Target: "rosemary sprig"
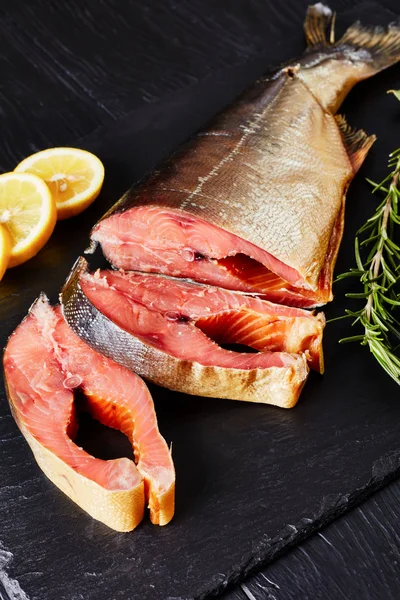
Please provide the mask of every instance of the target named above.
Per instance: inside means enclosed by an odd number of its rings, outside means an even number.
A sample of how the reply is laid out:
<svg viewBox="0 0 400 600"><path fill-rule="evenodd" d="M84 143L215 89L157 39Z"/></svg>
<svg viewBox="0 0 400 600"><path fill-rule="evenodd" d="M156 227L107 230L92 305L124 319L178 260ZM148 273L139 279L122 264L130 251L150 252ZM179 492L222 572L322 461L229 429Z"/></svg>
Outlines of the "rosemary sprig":
<svg viewBox="0 0 400 600"><path fill-rule="evenodd" d="M356 341L367 346L383 369L400 385L400 357L397 351L400 347L400 324L399 320L400 294L400 247L395 241L396 226L400 225L399 205L400 201L400 147L389 155L389 165L390 173L378 184L368 180L373 187L372 193L383 192L385 196L376 211L358 231L355 238L355 258L357 267L353 268L337 277L337 281L350 277L358 277L362 286L362 291L355 293L347 293L346 297L353 298L364 301L363 307L357 311L346 310L342 318L351 317L354 325L358 324L363 329L362 333L341 339L340 343ZM400 99L400 91L394 94Z"/></svg>

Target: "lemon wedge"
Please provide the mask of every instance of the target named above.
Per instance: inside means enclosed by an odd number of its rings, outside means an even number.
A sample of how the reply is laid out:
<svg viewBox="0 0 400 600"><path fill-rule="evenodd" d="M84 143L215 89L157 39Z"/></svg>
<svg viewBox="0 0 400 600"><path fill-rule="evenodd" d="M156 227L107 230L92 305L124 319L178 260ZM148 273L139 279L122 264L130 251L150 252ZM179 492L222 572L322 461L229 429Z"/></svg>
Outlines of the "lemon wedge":
<svg viewBox="0 0 400 600"><path fill-rule="evenodd" d="M104 178L104 167L101 161L93 154L84 150L65 147L57 147L38 152L24 159L14 170L19 173L30 173L36 175L46 182L56 203L58 220L65 219L76 215L83 211L93 202L100 192Z"/></svg>
<svg viewBox="0 0 400 600"><path fill-rule="evenodd" d="M2 234L6 240L8 233L8 241L4 242L6 247L9 242L11 246L8 267L14 267L24 262L37 254L47 241L52 233L56 223L57 213L55 204L49 189L42 179L32 174L12 172L0 175L0 223L7 232Z"/></svg>
<svg viewBox="0 0 400 600"><path fill-rule="evenodd" d="M5 226L0 225L0 280L1 280L8 266L11 254L12 246L12 240L11 236Z"/></svg>

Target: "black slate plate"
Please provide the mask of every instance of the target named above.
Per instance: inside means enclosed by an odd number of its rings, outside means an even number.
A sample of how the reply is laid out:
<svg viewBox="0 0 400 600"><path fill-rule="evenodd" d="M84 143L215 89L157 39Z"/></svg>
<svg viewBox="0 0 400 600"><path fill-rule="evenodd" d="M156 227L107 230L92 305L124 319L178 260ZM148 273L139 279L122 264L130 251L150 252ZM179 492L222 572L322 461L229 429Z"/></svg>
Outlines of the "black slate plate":
<svg viewBox="0 0 400 600"><path fill-rule="evenodd" d="M39 471L28 448L14 424L2 391L0 406L0 541L0 581L5 581L11 598L23 598L3 572L5 568L32 600L79 600L199 598L219 589L301 539L399 473L398 424L400 420L399 388L382 372L365 350L355 346L338 346L337 341L348 329L348 323L340 322L327 328L325 339L327 374L322 378L312 373L298 406L290 411L242 403L189 397L153 388L161 431L172 444L178 477L176 518L167 528L156 528L146 521L132 534L118 534L89 518L48 482ZM282 20L270 31L265 50L250 62L215 72L200 84L193 85L154 104L140 107L108 130L101 129L81 142L81 146L96 152L105 163L107 176L104 191L96 204L78 219L58 224L55 236L41 254L23 267L9 272L0 286L1 335L4 342L42 288L56 302L58 290L77 255L86 248L90 226L132 182L157 163L270 65L301 51L300 11L289 21ZM400 70L398 66L356 87L342 109L350 123L378 134L378 141L349 192L346 233L340 256L339 270L351 266L353 234L376 204L363 180L366 173L374 179L383 176L386 154L398 144L400 110L394 99L385 95L387 89L400 86ZM362 16L370 22L391 20L392 14L370 2L348 11L342 25ZM328 317L344 312L344 286L336 287L337 299L327 310Z"/></svg>

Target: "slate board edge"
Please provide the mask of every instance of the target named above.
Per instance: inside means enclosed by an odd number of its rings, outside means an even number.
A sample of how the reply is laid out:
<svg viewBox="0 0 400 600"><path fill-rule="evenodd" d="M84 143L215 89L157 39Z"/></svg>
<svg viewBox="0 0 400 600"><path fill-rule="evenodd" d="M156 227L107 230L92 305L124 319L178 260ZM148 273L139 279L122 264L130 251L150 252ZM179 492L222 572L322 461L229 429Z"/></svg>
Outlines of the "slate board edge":
<svg viewBox="0 0 400 600"><path fill-rule="evenodd" d="M215 586L206 588L200 595L192 599L186 598L169 598L165 600L205 600L210 596L218 596L255 573L259 571L269 563L275 560L326 526L334 520L358 505L380 489L400 477L400 450L377 459L372 466L372 475L370 480L363 486L348 495L338 496L331 501L329 509L322 504L319 515L314 516L314 521L307 519L302 519L299 523L287 526L274 539L266 538L265 544L261 543L259 550L247 557L242 564L233 569L232 574L222 581L216 582Z"/></svg>

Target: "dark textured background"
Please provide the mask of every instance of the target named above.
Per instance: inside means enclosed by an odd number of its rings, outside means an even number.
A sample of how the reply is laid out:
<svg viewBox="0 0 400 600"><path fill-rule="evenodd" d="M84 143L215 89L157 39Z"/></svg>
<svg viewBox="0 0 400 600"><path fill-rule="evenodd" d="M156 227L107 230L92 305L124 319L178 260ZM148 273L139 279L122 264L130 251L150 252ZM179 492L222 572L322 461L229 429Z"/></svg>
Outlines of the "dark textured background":
<svg viewBox="0 0 400 600"><path fill-rule="evenodd" d="M399 388L382 373L365 350L354 346L338 347L337 340L347 331L348 323L328 327L326 338L327 374L323 379L313 373L297 408L291 411L239 403L185 397L154 389L161 430L173 446L178 478L176 518L168 528L157 528L146 522L133 534L117 534L87 517L42 476L11 417L3 392L0 401L0 582L10 589L10 578L15 578L31 600L198 598L223 589L313 532L400 472L398 437L400 415ZM271 0L158 0L150 3L109 0L62 3L54 1L34 0L30 3L0 2L0 113L2 137L0 167L7 171L29 152L48 146L72 143L95 151L106 164L106 183L100 199L82 216L57 225L55 235L40 255L24 266L7 273L0 287L1 334L3 343L42 288L54 299L75 257L86 247L89 227L130 184L158 162L269 67L300 53L304 49L302 23L307 2L290 0L279 5ZM400 541L395 527L400 485L393 485L228 594L229 599L354 598L399 598L400 590L393 576L398 568ZM352 235L375 206L363 176L382 177L387 153L396 146L400 112L394 99L385 95L387 88L400 87L399 66L357 86L343 107L350 123L378 134L379 139L349 193L346 234L339 261L339 270L352 265ZM358 18L375 23L392 21L399 4L393 0L378 2L337 1L331 4L343 12L338 29ZM344 284L336 290L338 299L327 310L330 317L343 311Z"/></svg>

